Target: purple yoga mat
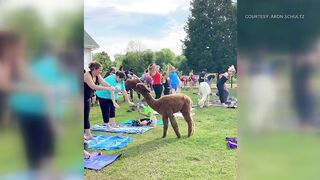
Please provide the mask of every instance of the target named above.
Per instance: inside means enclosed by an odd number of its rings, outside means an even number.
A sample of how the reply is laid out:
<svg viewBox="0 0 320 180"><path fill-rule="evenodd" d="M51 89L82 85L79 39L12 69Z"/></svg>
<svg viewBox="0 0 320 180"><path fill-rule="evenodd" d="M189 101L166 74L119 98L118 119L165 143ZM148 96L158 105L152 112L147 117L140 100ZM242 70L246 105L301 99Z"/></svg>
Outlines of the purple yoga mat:
<svg viewBox="0 0 320 180"><path fill-rule="evenodd" d="M116 160L121 156L121 154L111 155L98 155L98 153L97 152L93 152L92 154L91 152L91 158L89 159L85 159L84 157L84 167L88 169L97 170L99 170L107 166L112 163Z"/></svg>

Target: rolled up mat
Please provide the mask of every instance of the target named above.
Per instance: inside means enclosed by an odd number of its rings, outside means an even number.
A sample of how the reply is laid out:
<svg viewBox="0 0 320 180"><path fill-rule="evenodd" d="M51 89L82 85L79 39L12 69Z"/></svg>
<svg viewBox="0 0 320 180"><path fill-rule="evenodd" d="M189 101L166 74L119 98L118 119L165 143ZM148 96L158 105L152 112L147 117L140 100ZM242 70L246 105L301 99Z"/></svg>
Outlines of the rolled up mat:
<svg viewBox="0 0 320 180"><path fill-rule="evenodd" d="M233 137L226 137L227 145L226 143L227 147L227 148L232 149L236 149L237 147L237 138Z"/></svg>

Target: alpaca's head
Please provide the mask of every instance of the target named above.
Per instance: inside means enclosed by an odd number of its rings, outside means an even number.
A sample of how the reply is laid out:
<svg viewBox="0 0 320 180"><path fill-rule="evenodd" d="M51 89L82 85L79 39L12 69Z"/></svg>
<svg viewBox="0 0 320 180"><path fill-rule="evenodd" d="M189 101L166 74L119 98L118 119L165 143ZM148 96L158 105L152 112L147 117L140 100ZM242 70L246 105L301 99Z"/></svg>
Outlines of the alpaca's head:
<svg viewBox="0 0 320 180"><path fill-rule="evenodd" d="M138 83L142 83L143 82L139 79L133 79L134 84L133 88L136 92L136 86Z"/></svg>
<svg viewBox="0 0 320 180"><path fill-rule="evenodd" d="M149 94L150 92L146 86L147 85L145 85L142 83L138 83L136 86L136 91L141 94L143 95L144 94Z"/></svg>
<svg viewBox="0 0 320 180"><path fill-rule="evenodd" d="M135 87L136 89L136 84L139 83L141 83L140 79L127 79L125 83L126 90L131 90L132 89L136 90Z"/></svg>

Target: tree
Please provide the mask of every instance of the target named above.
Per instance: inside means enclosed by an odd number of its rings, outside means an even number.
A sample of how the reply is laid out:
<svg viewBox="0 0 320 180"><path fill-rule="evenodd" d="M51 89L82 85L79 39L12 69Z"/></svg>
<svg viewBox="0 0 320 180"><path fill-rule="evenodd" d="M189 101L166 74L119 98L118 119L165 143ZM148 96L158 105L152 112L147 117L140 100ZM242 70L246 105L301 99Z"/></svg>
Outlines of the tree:
<svg viewBox="0 0 320 180"><path fill-rule="evenodd" d="M192 68L188 66L188 63L186 57L184 55L180 55L175 58L177 63L176 66L177 68L178 66L179 70L183 72L183 74L188 74L189 72Z"/></svg>
<svg viewBox="0 0 320 180"><path fill-rule="evenodd" d="M155 63L155 54L152 50L148 49L145 51L144 50L142 57L144 65L148 66L149 65L153 63Z"/></svg>
<svg viewBox="0 0 320 180"><path fill-rule="evenodd" d="M127 52L122 62L122 65L126 71L127 70L132 69L136 74L140 74L144 71L147 66L143 61L143 59L141 57L141 53L139 52Z"/></svg>
<svg viewBox="0 0 320 180"><path fill-rule="evenodd" d="M106 53L108 52L101 51L103 52L93 54L93 60L94 60L102 64L103 67L103 71L107 71L111 68L112 64L111 60L108 54Z"/></svg>
<svg viewBox="0 0 320 180"><path fill-rule="evenodd" d="M187 36L183 43L183 52L187 59L187 63L189 67L193 67L194 71L199 71L204 68L206 68L212 72L222 72L226 70L228 66L236 63L236 36L237 38L236 29L236 7L231 0L193 0L191 3L191 14L185 27L185 31L187 32Z"/></svg>
<svg viewBox="0 0 320 180"><path fill-rule="evenodd" d="M125 57L125 55L121 54L115 54L114 57L115 60L112 62L112 66L117 67L119 68L122 64L123 61Z"/></svg>
<svg viewBox="0 0 320 180"><path fill-rule="evenodd" d="M141 52L145 50L145 48L146 50L145 45L144 46L141 42L129 41L128 46L127 44L126 52Z"/></svg>
<svg viewBox="0 0 320 180"><path fill-rule="evenodd" d="M163 49L161 49L161 50L155 53L155 63L159 65L160 65L161 69L162 67L163 69L164 65L169 64L173 64L174 60L176 56L174 52L167 48Z"/></svg>

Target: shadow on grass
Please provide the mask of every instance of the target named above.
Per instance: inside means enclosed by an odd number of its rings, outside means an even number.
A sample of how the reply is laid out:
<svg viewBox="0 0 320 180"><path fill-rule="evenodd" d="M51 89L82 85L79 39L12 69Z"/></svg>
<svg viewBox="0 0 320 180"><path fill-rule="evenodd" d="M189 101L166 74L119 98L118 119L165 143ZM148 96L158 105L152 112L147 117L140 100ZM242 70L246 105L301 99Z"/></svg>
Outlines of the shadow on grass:
<svg viewBox="0 0 320 180"><path fill-rule="evenodd" d="M180 139L176 138L161 138L163 137L156 138L150 141L145 142L119 151L118 153L122 153L123 155L123 157L132 157L139 156L139 155L153 151L155 151L160 148L169 144L173 144L188 138L187 136L182 136Z"/></svg>

